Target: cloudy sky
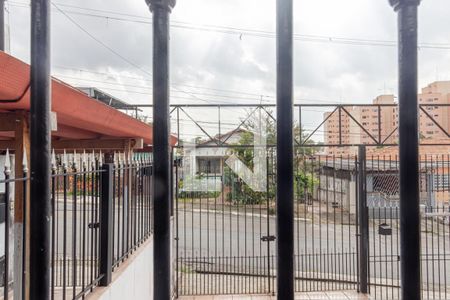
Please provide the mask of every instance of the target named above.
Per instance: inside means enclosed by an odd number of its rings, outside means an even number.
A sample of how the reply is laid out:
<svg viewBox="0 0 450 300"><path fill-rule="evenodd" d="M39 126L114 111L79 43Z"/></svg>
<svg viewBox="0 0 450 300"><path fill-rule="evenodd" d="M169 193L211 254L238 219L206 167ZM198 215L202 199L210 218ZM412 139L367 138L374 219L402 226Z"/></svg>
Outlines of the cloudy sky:
<svg viewBox="0 0 450 300"><path fill-rule="evenodd" d="M275 0L179 0L172 14L171 44L172 103L237 103L274 102L275 84ZM396 16L386 0L295 0L295 98L297 103L367 103L381 93L396 93ZM96 86L131 103L151 103L151 72L152 44L151 15L144 0L54 0L52 20L52 55L53 75L77 86ZM421 87L435 80L450 80L450 0L424 0L420 8L420 81ZM10 31L10 52L24 61L29 61L29 0L8 0Z"/></svg>

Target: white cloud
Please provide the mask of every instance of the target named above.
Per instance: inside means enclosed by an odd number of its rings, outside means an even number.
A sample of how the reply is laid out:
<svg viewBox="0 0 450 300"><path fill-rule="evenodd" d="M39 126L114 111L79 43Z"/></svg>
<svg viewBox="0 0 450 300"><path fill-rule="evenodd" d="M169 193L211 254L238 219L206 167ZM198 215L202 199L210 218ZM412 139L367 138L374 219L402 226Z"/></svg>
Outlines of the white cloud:
<svg viewBox="0 0 450 300"><path fill-rule="evenodd" d="M90 82L111 93L119 96L130 102L150 102L151 82L131 79L135 77L151 79L145 72L151 72L152 46L152 25L72 14L80 9L60 6L78 23L103 42L144 71L140 70L113 54L89 37L60 13L55 11L52 18L52 45L53 65L115 74L113 81L110 76L83 73L55 68L54 74L63 74L116 84L115 88L107 88L115 85ZM275 94L275 39L255 36L202 31L178 28L171 28L171 78L174 83L199 86L217 89L234 90L257 94ZM396 92L397 63L396 48L361 45L346 45L330 42L321 43L302 41L295 41L295 84L296 98L320 99L329 101L368 102L383 91ZM295 34L396 41L396 16L386 0L379 1L369 0L294 0ZM172 14L172 20L190 24L223 26L275 32L275 0L179 0ZM446 0L423 1L420 10L420 42L450 44L450 29L447 25L450 2ZM420 54L420 86L424 85L435 79L450 80L450 50L421 49ZM22 59L29 61L29 8L17 7L13 2L10 7L12 53ZM115 0L64 0L63 4L151 17L144 0L123 1ZM212 96L199 96L195 99L179 92L173 92L175 102L199 102L198 98L215 101L245 102L241 100L220 98ZM208 91L179 86L178 89L205 93ZM73 83L83 83L83 81L67 80ZM145 87L137 88L129 85Z"/></svg>

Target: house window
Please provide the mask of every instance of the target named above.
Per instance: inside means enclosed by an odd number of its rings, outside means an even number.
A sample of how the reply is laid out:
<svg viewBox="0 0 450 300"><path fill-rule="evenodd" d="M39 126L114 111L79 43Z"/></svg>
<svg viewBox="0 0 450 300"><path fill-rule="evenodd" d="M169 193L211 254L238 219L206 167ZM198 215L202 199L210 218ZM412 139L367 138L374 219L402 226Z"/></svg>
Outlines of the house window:
<svg viewBox="0 0 450 300"><path fill-rule="evenodd" d="M221 173L220 162L220 158L206 157L204 158L199 158L197 159L198 165L198 171L199 173L208 174L219 174Z"/></svg>

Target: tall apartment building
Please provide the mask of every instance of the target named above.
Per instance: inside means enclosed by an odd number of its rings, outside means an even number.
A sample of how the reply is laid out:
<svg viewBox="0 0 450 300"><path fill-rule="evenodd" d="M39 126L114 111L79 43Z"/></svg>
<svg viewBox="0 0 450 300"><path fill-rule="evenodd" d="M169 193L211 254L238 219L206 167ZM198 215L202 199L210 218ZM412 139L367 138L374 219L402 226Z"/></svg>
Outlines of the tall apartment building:
<svg viewBox="0 0 450 300"><path fill-rule="evenodd" d="M378 106L382 104L396 104L394 95L379 95L373 102L371 106L354 106L344 107L348 114L344 110L324 113L324 117L326 121L324 125L324 144L341 144L345 145L364 144L374 144L375 140L390 144L398 142L398 106ZM450 133L450 106L439 106L443 104L450 104L450 81L438 81L430 84L426 87L422 89L422 93L418 94L419 102L425 111L419 110L420 136L421 140L428 143L448 138L444 130ZM326 148L327 154L334 155L344 155L356 153L357 148L349 146L347 147L332 147Z"/></svg>

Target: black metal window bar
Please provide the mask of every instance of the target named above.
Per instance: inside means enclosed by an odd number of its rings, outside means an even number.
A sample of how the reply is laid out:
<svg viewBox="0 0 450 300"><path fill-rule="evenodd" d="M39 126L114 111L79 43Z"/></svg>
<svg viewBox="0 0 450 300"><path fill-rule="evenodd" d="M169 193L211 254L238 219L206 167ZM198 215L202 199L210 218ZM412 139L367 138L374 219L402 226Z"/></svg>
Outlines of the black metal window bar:
<svg viewBox="0 0 450 300"><path fill-rule="evenodd" d="M111 280L111 273L148 239L152 233L152 163L150 154L136 154L132 157L126 157L122 154L116 154L116 157L123 157L110 164L104 162L101 154L67 154L53 155L51 185L52 205L51 242L51 299L84 299L96 286L109 284ZM23 185L23 203L25 203L29 178L25 166L23 178L13 178L8 157L0 182L0 223L4 224L3 239L0 243L4 250L0 258L1 285L3 289L3 299L11 299L14 290L12 258L14 254L12 244L13 239L12 216L14 212L13 202L14 198L14 185ZM111 193L105 193L105 187L111 187ZM22 275L22 283L26 282L26 276ZM102 248L103 243L109 246ZM23 228L27 228L26 222Z"/></svg>

